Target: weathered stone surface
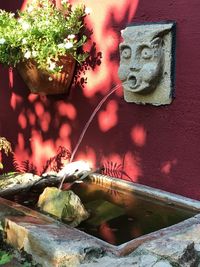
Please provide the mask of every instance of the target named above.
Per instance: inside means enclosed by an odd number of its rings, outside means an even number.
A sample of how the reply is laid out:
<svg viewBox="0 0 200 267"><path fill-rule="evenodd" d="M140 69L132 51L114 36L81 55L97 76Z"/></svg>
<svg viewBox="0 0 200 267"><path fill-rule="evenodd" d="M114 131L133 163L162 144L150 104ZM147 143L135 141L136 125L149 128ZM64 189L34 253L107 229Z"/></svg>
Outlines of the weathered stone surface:
<svg viewBox="0 0 200 267"><path fill-rule="evenodd" d="M120 44L120 66L118 72L120 78L123 83L124 93L124 97L127 102L133 102L139 104L145 104L147 103L157 105L170 104L172 100L173 80L173 67L172 62L173 58L172 37L173 39L172 31L174 28L174 23L151 23L147 24L143 24L130 26L121 32L124 39L124 42Z"/></svg>
<svg viewBox="0 0 200 267"><path fill-rule="evenodd" d="M160 261L158 262L154 265L152 266L155 267L172 267L172 266L169 262L162 260L164 261Z"/></svg>
<svg viewBox="0 0 200 267"><path fill-rule="evenodd" d="M140 266L140 267L151 266L149 267L153 266L154 266L154 265L158 260L158 259L155 255L147 254L145 255L141 255L139 259L138 258L138 262Z"/></svg>
<svg viewBox="0 0 200 267"><path fill-rule="evenodd" d="M105 253L103 246L96 243L93 238L73 228L66 227L59 223L57 224L47 221L26 216L20 216L7 218L5 226L7 241L19 249L23 249L28 253L32 254L35 261L45 266L51 267L55 266L70 267L80 266L87 267L119 267L123 266L144 267L169 267L173 266L188 267L198 266L197 264L200 258L198 253L195 252L194 245L190 240L195 233L198 234L199 224L195 225L187 231L183 231L186 235L186 240L184 240L184 234L180 232L176 233L168 238L160 238L156 240L147 242L142 245L130 255L125 257L115 257ZM195 237L197 242L198 237Z"/></svg>
<svg viewBox="0 0 200 267"><path fill-rule="evenodd" d="M42 264L43 267L72 267L79 266L81 262L83 262L93 257L97 258L103 256L104 250L102 247L95 243L93 239L87 235L73 228L66 227L61 224L50 223L46 222L41 223L41 221L37 224L35 220L33 224L30 217L26 216L21 218L15 217L6 218L5 223L6 241L14 246L18 249L23 249L28 253L32 255L34 261L38 263Z"/></svg>
<svg viewBox="0 0 200 267"><path fill-rule="evenodd" d="M174 232L174 234L169 237L165 237L161 238L148 242L145 243L139 247L136 251L131 254L135 256L135 253L153 253L162 258L162 257L183 267L196 266L196 265L199 260L199 254L197 250L195 248L195 240L199 245L199 242L198 238L200 238L199 225L197 224L188 229L182 229L184 230L178 232Z"/></svg>
<svg viewBox="0 0 200 267"><path fill-rule="evenodd" d="M50 172L42 174L42 176L35 175L31 173L19 173L15 172L6 174L0 176L0 196L4 196L13 194L23 191L21 190L26 191L30 190L30 188L44 188L47 186L56 186L65 181L71 183L83 178L85 178L88 176L88 172L91 171L91 170L87 164L81 161L77 161L79 162L73 162L68 164L59 172L58 173L54 172ZM84 177L82 176L85 175Z"/></svg>
<svg viewBox="0 0 200 267"><path fill-rule="evenodd" d="M161 231L154 235L153 240L149 241L145 239L143 245L141 245L132 253L125 257L118 257L111 254L115 249L112 250L110 245L99 241L84 233L78 230L64 225L51 218L9 201L0 198L0 219L7 217L5 221L5 229L7 242L19 249L23 249L28 253L32 255L35 261L45 267L74 267L78 266L89 267L152 267L199 267L200 259L200 215L198 215L170 228Z"/></svg>
<svg viewBox="0 0 200 267"><path fill-rule="evenodd" d="M6 194L8 192L12 193L17 192L23 189L24 188L28 188L41 179L41 177L33 174L31 173L9 173L11 174L7 174L0 176L0 195L2 196Z"/></svg>
<svg viewBox="0 0 200 267"><path fill-rule="evenodd" d="M160 258L155 255L151 254L143 254L145 255L135 256L136 257L130 256L118 258L115 258L110 256L106 256L92 261L92 262L79 265L82 267L114 267L123 267L121 266L128 267L152 267L156 266L158 267L162 267L161 263L162 264L166 264L162 266L165 267L169 267L173 266L166 260L164 261L160 261ZM159 263L161 264L159 265L155 265Z"/></svg>
<svg viewBox="0 0 200 267"><path fill-rule="evenodd" d="M55 187L47 187L40 196L38 202L38 207L42 210L61 219L66 222L70 225L75 227L75 226L79 225L82 221L87 219L89 217L89 213L86 210L81 202L80 198L72 191L62 191Z"/></svg>
<svg viewBox="0 0 200 267"><path fill-rule="evenodd" d="M152 267L153 265L151 258L149 262L145 260L141 259L141 257L128 257L116 258L108 256L106 256L99 259L93 260L92 262L79 265L82 267L94 267L92 266L99 267L122 267L120 266L129 267L147 267ZM155 261L154 262L155 264Z"/></svg>
<svg viewBox="0 0 200 267"><path fill-rule="evenodd" d="M69 163L64 166L61 170L62 171L59 171L57 175L60 177L62 177L76 175L77 177L80 176L86 172L92 171L91 170L91 169L88 163L83 161L74 161L76 162Z"/></svg>

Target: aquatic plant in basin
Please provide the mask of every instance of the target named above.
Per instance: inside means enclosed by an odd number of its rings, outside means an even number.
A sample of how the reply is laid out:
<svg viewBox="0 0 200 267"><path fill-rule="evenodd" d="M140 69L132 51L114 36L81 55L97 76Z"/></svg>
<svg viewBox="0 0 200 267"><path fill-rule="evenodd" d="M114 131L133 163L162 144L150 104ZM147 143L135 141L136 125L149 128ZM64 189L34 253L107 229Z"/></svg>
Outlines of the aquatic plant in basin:
<svg viewBox="0 0 200 267"><path fill-rule="evenodd" d="M17 67L23 78L27 83L27 78L24 73L24 68L32 77L32 86L29 88L34 92L36 92L36 78L43 82L42 86L52 87L56 80L60 81L67 77L68 81L64 83L64 87L70 84L76 62L82 63L86 58L88 54L83 51L82 47L88 39L83 33L84 26L84 18L88 12L88 8L82 5L78 5L73 8L72 5L65 0L62 1L61 7L56 7L50 0L34 0L29 2L25 11L17 11L16 14L0 10L0 63L6 65L13 67ZM38 69L43 71L46 75L46 77L41 77L41 74L37 72ZM65 76L60 76L65 72ZM67 63L69 67L65 67Z"/></svg>

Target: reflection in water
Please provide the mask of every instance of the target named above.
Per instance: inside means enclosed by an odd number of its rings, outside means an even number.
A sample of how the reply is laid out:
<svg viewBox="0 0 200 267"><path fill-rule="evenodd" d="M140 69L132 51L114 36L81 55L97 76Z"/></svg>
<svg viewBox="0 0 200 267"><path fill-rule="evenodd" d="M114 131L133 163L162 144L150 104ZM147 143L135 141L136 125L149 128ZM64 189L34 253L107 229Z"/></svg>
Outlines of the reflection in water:
<svg viewBox="0 0 200 267"><path fill-rule="evenodd" d="M138 237L161 229L175 224L195 215L196 213L193 211L170 205L157 200L150 199L150 198L124 191L112 190L116 193L110 194L110 189L100 185L85 183L79 184L75 184L72 188L75 193L79 195L84 204L91 215L90 218L79 226L80 229L113 245L119 245Z"/></svg>

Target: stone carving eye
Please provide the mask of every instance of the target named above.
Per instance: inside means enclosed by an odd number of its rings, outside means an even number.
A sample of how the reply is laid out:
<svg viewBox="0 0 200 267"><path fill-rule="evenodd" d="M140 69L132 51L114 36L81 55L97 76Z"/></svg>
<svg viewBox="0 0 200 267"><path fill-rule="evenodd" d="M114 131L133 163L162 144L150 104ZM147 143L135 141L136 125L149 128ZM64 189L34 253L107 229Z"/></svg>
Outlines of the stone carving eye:
<svg viewBox="0 0 200 267"><path fill-rule="evenodd" d="M131 48L126 46L124 47L122 47L121 50L121 56L126 59L129 59L131 56Z"/></svg>
<svg viewBox="0 0 200 267"><path fill-rule="evenodd" d="M144 59L151 59L153 55L153 50L152 49L148 47L144 47L141 52L141 57Z"/></svg>

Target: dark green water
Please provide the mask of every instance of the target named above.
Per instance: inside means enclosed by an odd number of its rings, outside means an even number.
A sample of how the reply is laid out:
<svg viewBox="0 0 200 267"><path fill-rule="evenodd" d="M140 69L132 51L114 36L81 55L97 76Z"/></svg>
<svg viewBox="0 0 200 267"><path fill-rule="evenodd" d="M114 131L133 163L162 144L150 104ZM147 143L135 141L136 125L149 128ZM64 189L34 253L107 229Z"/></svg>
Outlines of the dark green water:
<svg viewBox="0 0 200 267"><path fill-rule="evenodd" d="M113 245L119 245L138 237L158 230L175 224L195 215L197 212L184 209L150 199L147 197L145 198L138 195L116 190L111 190L107 188L93 184L81 183L83 184L75 184L72 189L81 199L84 204L91 214L91 217L86 221L81 224L78 228L83 231L89 234L99 238Z"/></svg>

